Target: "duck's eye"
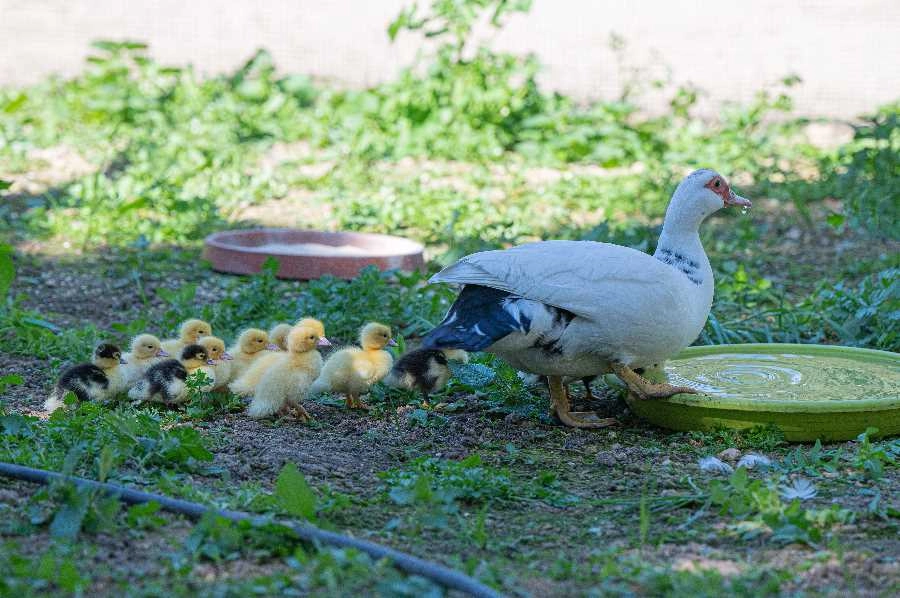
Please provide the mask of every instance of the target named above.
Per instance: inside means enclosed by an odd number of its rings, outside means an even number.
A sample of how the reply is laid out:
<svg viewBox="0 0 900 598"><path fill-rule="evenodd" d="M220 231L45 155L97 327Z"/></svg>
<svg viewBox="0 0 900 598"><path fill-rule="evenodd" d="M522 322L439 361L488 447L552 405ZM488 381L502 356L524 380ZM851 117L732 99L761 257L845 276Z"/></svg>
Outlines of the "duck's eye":
<svg viewBox="0 0 900 598"><path fill-rule="evenodd" d="M716 179L714 183L714 187L716 188L720 188L721 186L721 181L720 179Z"/></svg>

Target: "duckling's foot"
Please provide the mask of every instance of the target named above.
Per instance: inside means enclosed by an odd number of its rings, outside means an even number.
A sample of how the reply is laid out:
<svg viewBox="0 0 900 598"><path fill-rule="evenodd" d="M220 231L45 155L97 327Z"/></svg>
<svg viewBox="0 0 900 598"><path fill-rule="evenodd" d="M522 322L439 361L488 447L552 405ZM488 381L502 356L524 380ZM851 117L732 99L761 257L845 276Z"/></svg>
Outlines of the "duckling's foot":
<svg viewBox="0 0 900 598"><path fill-rule="evenodd" d="M679 393L698 394L697 390L693 388L684 386L676 386L666 383L653 383L643 377L624 364L618 363L613 363L611 367L613 371L627 386L632 392L640 398L645 400L659 398L667 398Z"/></svg>
<svg viewBox="0 0 900 598"><path fill-rule="evenodd" d="M570 427L585 429L605 428L620 423L614 418L600 418L593 412L571 412L566 390L560 376L547 376L552 404L551 409L563 424Z"/></svg>
<svg viewBox="0 0 900 598"><path fill-rule="evenodd" d="M297 404L292 406L292 415L297 419L305 423L311 421L311 416L301 404Z"/></svg>
<svg viewBox="0 0 900 598"><path fill-rule="evenodd" d="M368 410L371 408L357 396L353 395L347 395L346 399L345 404L348 409L357 409Z"/></svg>

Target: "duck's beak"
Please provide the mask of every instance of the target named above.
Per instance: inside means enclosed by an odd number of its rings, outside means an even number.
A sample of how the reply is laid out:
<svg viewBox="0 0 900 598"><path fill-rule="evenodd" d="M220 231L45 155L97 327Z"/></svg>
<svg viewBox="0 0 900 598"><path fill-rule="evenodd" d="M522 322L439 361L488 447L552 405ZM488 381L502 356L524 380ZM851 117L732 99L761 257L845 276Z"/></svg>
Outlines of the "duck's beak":
<svg viewBox="0 0 900 598"><path fill-rule="evenodd" d="M726 207L731 206L738 206L746 208L752 207L752 204L750 200L735 194L734 191L730 191L729 196L724 200L724 204Z"/></svg>
<svg viewBox="0 0 900 598"><path fill-rule="evenodd" d="M323 347L327 347L332 346L332 343L325 337L320 337L317 342L317 346Z"/></svg>
<svg viewBox="0 0 900 598"><path fill-rule="evenodd" d="M222 357L223 360L233 360L233 356L229 353L228 352L224 352L221 357Z"/></svg>
<svg viewBox="0 0 900 598"><path fill-rule="evenodd" d="M398 344L392 337L388 342L388 346L397 346Z"/></svg>
<svg viewBox="0 0 900 598"><path fill-rule="evenodd" d="M160 349L157 353L157 357L169 357L170 355L169 353L164 350Z"/></svg>
<svg viewBox="0 0 900 598"><path fill-rule="evenodd" d="M278 350L280 348L275 344L273 343L269 343L266 347L267 350L274 351Z"/></svg>

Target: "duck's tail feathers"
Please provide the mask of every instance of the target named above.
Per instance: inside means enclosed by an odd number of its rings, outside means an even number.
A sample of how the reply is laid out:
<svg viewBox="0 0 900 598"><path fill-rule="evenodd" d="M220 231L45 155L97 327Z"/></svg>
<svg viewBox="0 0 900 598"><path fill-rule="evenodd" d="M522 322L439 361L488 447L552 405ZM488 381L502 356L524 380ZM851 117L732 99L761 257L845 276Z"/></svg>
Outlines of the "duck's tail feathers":
<svg viewBox="0 0 900 598"><path fill-rule="evenodd" d="M466 285L449 310L443 322L429 333L423 340L423 348L434 349L460 349L472 352L485 350L494 343L513 332L528 332L531 326L530 309L532 302L498 289L472 284Z"/></svg>

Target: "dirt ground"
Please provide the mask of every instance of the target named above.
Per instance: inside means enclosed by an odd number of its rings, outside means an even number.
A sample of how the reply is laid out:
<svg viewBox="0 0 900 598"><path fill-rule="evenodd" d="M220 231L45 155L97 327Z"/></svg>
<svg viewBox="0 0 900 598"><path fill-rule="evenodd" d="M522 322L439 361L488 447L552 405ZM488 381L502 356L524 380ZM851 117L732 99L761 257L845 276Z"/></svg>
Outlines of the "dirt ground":
<svg viewBox="0 0 900 598"><path fill-rule="evenodd" d="M839 530L840 544L814 549L798 544L782 546L759 540L742 540L723 534L723 519L711 511L688 523L698 505L683 505L651 511L648 542L637 543L641 527L636 499L646 493L661 497L685 492L685 476L703 477L696 464L698 455L715 453L725 447L652 428L624 414L624 405L597 386L597 410L604 414L622 416L623 426L603 431L576 431L509 413L492 413L474 396L457 396L465 405L461 412L449 413L441 426L418 426L387 405L371 414L350 413L325 401L307 405L316 422L311 426L288 420L257 422L234 413L196 424L213 438L213 475L186 474L180 481L214 495L250 483L270 490L282 465L293 462L313 485L349 495L352 507L335 512L329 521L338 529L457 567L470 560L484 562L509 593L526 596L573 596L595 591L654 593L647 580L604 587L606 577L628 579L643 567L673 572L712 572L724 579L778 573L781 594L826 594L883 595L900 576L900 543L893 523L868 520ZM463 513L457 525L436 528L422 527L410 511L398 508L385 498L383 480L378 474L425 455L455 460L478 453L487 464L509 469L512 480L527 480L551 471L565 490L579 501L559 506L532 499L493 506L484 519L488 539L480 546L470 540L475 513ZM114 258L88 259L77 262L33 254L21 259L16 289L27 296L23 303L53 314L56 324L92 322L105 328L112 312L119 322L138 315L138 301L130 302L122 264ZM150 580L165 573L162 564L190 534L190 522L167 516L168 524L156 531L142 531L134 539L102 535L92 540L91 568L110 568L94 587L98 595L117 595L119 578ZM22 374L25 384L9 390L2 400L12 412L38 414L51 381L51 365L38 359L0 354L0 372ZM161 286L175 288L184 280L203 280L199 300L211 302L227 277L198 270L203 267L188 259L176 266L142 272L144 292L150 295ZM266 573L281 566L265 559L249 559L201 566L192 573L199 585ZM821 502L864 511L868 498L860 494L856 481L830 485ZM5 480L0 487L0 503L11 507L36 491L35 487ZM24 553L40 553L49 543L46 531L16 538ZM895 501L900 494L900 480L893 469L882 492ZM774 460L783 457L792 447L771 450ZM149 318L163 306L154 302Z"/></svg>

